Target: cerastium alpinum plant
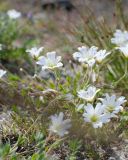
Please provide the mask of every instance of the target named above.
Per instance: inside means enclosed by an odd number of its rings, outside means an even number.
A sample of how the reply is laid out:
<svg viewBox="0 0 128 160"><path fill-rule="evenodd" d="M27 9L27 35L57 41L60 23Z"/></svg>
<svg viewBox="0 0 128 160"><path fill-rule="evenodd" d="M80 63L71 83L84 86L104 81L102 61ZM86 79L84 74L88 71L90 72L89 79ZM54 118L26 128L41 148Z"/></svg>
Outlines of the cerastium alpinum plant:
<svg viewBox="0 0 128 160"><path fill-rule="evenodd" d="M83 113L84 118L85 122L89 122L92 123L93 127L96 128L101 127L106 123L110 122L111 119L117 117L117 113L121 111L123 108L122 106L126 101L124 97L120 97L116 100L116 95L112 95L112 96L107 93L105 98L95 96L103 89L98 88L98 90L95 86L94 87L95 83L91 81L90 76L90 72L94 71L92 70L97 70L106 58L109 58L110 53L113 54L109 51L103 50L99 50L98 47L93 46L91 48L84 46L78 48L78 52L74 52L73 56L75 60L80 62L83 67L86 67L89 72L86 72L85 76L88 76L88 80L87 81L83 81L83 85L85 87L80 89L82 90L77 90L78 95L77 96L84 102L81 104L76 104L77 109L76 110L77 112L82 111ZM41 66L41 70L43 71L48 70L52 70L53 72L63 66L60 56L56 56L56 52L48 52L46 57L44 56L40 56L35 53L38 56L36 64ZM67 120L63 121L63 114L62 112L58 115L59 116L55 115L51 117L52 123L49 130L61 136L64 136L67 132L67 128L68 130L70 125L71 128L71 124L69 125L69 120ZM34 55L32 48L30 51L29 49L30 55L34 58L36 58L32 55ZM101 103L98 102L100 99ZM94 74L99 74L98 72ZM53 75L57 76L57 74ZM93 86L91 86L92 84L93 83ZM58 92L60 92L59 89Z"/></svg>
<svg viewBox="0 0 128 160"><path fill-rule="evenodd" d="M22 20L22 14L15 10L9 10L3 18L0 16L0 34L2 35L1 29L9 34L4 37L0 37L0 55L1 59L0 74L0 106L9 107L11 111L0 114L0 138L1 142L0 147L0 158L13 160L17 159L40 160L67 159L69 160L82 159L78 154L85 154L84 159L89 157L96 159L101 159L97 152L97 148L102 147L110 147L109 143L123 137L127 137L127 133L123 132L127 127L127 94L125 93L128 87L127 83L128 73L128 31L126 30L117 29L114 33L102 24L97 27L92 19L85 27L86 33L86 37L82 29L83 43L76 49L74 49L76 45L71 46L72 50L70 59L68 59L68 62L58 54L61 50L53 51L48 51L43 47L37 47L36 44L27 45L20 48L15 48L13 40L18 38L16 34L17 30L16 25L20 17ZM4 63L6 58L11 61L14 53L20 55L22 53L26 55L25 63L22 67L20 63L20 75L14 72L17 76L11 74L10 68L5 66ZM31 72L25 70L24 65L27 65L32 60ZM5 21L7 21L8 26L2 26ZM10 34L10 28L12 28L12 34ZM90 146L94 146L92 150L90 150ZM7 56L2 54L7 52ZM64 154L65 156L59 157L60 155ZM109 33L108 38L105 36ZM3 20L6 16L7 20ZM15 103L11 101L15 100ZM102 39L101 36L105 37Z"/></svg>
<svg viewBox="0 0 128 160"><path fill-rule="evenodd" d="M81 122L81 126L78 128L88 125L94 129L95 136L102 139L104 137L98 137L98 132L95 130L99 130L99 128L104 128L101 131L111 128L111 124L115 121L119 120L120 116L118 114L124 110L124 105L127 100L122 96L117 95L110 90L110 88L107 89L103 84L101 88L99 82L100 74L100 69L102 65L106 65L116 50L121 48L116 47L109 51L94 46L90 47L84 46L78 48L78 52L73 53L74 60L80 62L76 65L81 65L82 69L82 73L80 73L80 76L74 85L71 84L77 75L65 75L68 77L62 81L64 69L64 66L61 60L61 56L57 56L55 51L46 53L46 56L39 54L43 51L44 54L44 48L42 47L38 49L36 48L28 50L27 51L34 61L37 68L36 76L41 78L39 73L41 69L42 72L48 71L46 72L51 72L54 74L55 80L59 79L58 83L55 83L55 87L51 88L50 89L48 85L42 93L39 99L40 101L45 102L45 92L49 94L53 92L58 97L60 97L60 101L55 105L59 107L62 97L66 97L68 95L72 98L65 98L65 105L63 102L62 105L63 107L58 110L57 108L57 113L50 116L48 120L51 120L49 127L47 130L49 135L46 139L47 144L54 135L58 137L63 140L62 137L66 136L68 139L68 134L75 134L70 132L73 128L74 124L72 117L75 114L79 116ZM112 43L116 44L120 47L126 43L125 36L119 41L115 33L115 37L111 39ZM65 86L70 88L70 84L72 86L72 90L68 90L68 94L64 89ZM52 146L55 146L49 148L47 153L50 154L51 150L55 147L56 143ZM118 129L118 123L113 131L114 134ZM47 83L54 83L54 79L49 80L51 81L47 81ZM68 79L71 79L70 83L66 86ZM121 52L119 53L124 55L124 59L127 60L127 57ZM67 110L64 114L64 107ZM59 71L59 75L55 73ZM116 32L121 32L120 30ZM56 84L58 85L56 88ZM109 92L105 91L109 90ZM65 119L64 117L65 114Z"/></svg>

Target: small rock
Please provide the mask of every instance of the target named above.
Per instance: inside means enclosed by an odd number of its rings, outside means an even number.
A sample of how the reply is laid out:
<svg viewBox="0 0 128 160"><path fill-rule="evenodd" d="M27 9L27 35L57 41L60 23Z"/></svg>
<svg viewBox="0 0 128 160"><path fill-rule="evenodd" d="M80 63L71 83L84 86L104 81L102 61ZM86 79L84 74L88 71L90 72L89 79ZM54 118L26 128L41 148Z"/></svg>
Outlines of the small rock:
<svg viewBox="0 0 128 160"><path fill-rule="evenodd" d="M41 2L43 10L51 9L52 10L57 9L61 9L62 8L66 10L67 11L72 11L70 10L74 9L74 7L72 3L71 4L70 0L42 0Z"/></svg>

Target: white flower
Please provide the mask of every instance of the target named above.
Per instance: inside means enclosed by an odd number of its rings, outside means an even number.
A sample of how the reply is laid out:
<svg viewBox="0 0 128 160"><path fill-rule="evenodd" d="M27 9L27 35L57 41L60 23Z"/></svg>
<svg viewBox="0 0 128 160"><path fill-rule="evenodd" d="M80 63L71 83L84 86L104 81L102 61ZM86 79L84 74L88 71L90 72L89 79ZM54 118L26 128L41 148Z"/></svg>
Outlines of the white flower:
<svg viewBox="0 0 128 160"><path fill-rule="evenodd" d="M41 52L43 51L44 47L36 48L38 47L34 47L30 49L27 49L26 52L28 52L30 55L31 56L34 58L38 58Z"/></svg>
<svg viewBox="0 0 128 160"><path fill-rule="evenodd" d="M89 122L92 123L92 124L94 128L102 127L103 123L106 123L110 121L109 117L110 118L111 117L107 114L105 114L103 113L104 109L104 106L100 103L98 103L95 108L91 105L93 104L86 104L88 105L84 107L85 109L85 111L83 115L84 117L85 122Z"/></svg>
<svg viewBox="0 0 128 160"><path fill-rule="evenodd" d="M69 119L63 120L64 115L63 112L60 112L59 115L56 115L56 114L52 116L51 117L52 124L50 125L49 130L52 132L57 134L62 137L66 134L68 134L68 131L67 131L71 126L71 120Z"/></svg>
<svg viewBox="0 0 128 160"><path fill-rule="evenodd" d="M128 58L128 44L127 44L124 46L118 47L119 50L123 53L126 58Z"/></svg>
<svg viewBox="0 0 128 160"><path fill-rule="evenodd" d="M97 52L97 50L98 48L94 46L93 46L90 48L83 46L81 47L79 47L78 50L80 52L75 52L73 55L74 59L80 61L78 62L86 63L90 66L93 66L95 63L95 56Z"/></svg>
<svg viewBox="0 0 128 160"><path fill-rule="evenodd" d="M107 94L106 94L105 98L101 98L101 100L102 104L106 107L104 109L106 110L103 112L108 113L109 113L111 117L115 117L117 113L123 109L122 104L126 102L125 97L122 96L118 98L114 95L110 96Z"/></svg>
<svg viewBox="0 0 128 160"><path fill-rule="evenodd" d="M123 53L126 58L128 58L128 31L115 30L117 31L114 33L114 35L115 37L111 39L111 41L112 43L117 45L116 49L118 49Z"/></svg>
<svg viewBox="0 0 128 160"><path fill-rule="evenodd" d="M82 90L78 91L78 97L83 99L87 101L88 102L92 102L94 99L98 91L99 93L100 89L96 89L96 87L92 86L90 86L86 89L88 90Z"/></svg>
<svg viewBox="0 0 128 160"><path fill-rule="evenodd" d="M106 51L106 50L99 50L96 54L96 60L99 64L100 63L111 53Z"/></svg>
<svg viewBox="0 0 128 160"><path fill-rule="evenodd" d="M56 56L56 52L52 51L54 52L48 52L46 57L44 56L39 57L39 61L37 61L37 64L42 66L42 70L48 69L52 69L61 67L64 65L60 62L61 60L61 56Z"/></svg>
<svg viewBox="0 0 128 160"><path fill-rule="evenodd" d="M17 11L14 9L10 10L8 10L7 15L12 19L16 19L21 17L21 13Z"/></svg>
<svg viewBox="0 0 128 160"><path fill-rule="evenodd" d="M128 44L128 32L126 31L122 31L118 29L117 29L115 33L114 34L114 38L111 38L111 42L114 44L115 44L120 47L120 46L124 46L124 45Z"/></svg>
<svg viewBox="0 0 128 160"><path fill-rule="evenodd" d="M6 71L1 69L0 70L0 78L2 78L6 73Z"/></svg>

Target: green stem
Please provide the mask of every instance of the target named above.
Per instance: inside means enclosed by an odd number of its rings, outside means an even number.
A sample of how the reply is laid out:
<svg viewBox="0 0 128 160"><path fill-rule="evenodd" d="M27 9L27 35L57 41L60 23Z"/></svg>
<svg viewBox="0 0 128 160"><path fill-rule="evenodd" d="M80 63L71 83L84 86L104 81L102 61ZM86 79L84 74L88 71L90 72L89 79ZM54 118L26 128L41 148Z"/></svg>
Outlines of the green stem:
<svg viewBox="0 0 128 160"><path fill-rule="evenodd" d="M56 90L58 90L58 86L60 81L60 72L57 70L56 69L54 73L55 77L56 85Z"/></svg>
<svg viewBox="0 0 128 160"><path fill-rule="evenodd" d="M127 58L126 60L125 58L125 70L124 74L119 80L115 82L115 86L117 86L119 83L120 82L127 76L128 68Z"/></svg>
<svg viewBox="0 0 128 160"><path fill-rule="evenodd" d="M90 67L87 68L87 73L86 71L85 75L83 79L83 84L87 76L87 78L86 82L83 87L85 87L89 84L91 77L92 72L92 68Z"/></svg>

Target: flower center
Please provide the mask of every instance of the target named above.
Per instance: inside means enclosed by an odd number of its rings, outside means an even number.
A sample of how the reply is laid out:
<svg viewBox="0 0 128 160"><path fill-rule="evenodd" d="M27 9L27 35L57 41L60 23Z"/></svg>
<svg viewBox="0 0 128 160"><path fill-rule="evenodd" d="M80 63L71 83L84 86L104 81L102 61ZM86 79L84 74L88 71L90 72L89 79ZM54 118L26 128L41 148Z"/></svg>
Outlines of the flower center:
<svg viewBox="0 0 128 160"><path fill-rule="evenodd" d="M55 129L56 131L60 131L62 129L62 125L61 124L57 124L56 126L55 124Z"/></svg>
<svg viewBox="0 0 128 160"><path fill-rule="evenodd" d="M53 67L55 65L54 62L53 62L50 60L47 61L48 66Z"/></svg>
<svg viewBox="0 0 128 160"><path fill-rule="evenodd" d="M112 113L113 112L115 107L111 105L109 106L107 106L107 112Z"/></svg>
<svg viewBox="0 0 128 160"><path fill-rule="evenodd" d="M90 120L91 118L91 122L97 122L99 119L100 118L96 115L92 115L94 116L91 116Z"/></svg>

